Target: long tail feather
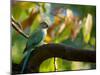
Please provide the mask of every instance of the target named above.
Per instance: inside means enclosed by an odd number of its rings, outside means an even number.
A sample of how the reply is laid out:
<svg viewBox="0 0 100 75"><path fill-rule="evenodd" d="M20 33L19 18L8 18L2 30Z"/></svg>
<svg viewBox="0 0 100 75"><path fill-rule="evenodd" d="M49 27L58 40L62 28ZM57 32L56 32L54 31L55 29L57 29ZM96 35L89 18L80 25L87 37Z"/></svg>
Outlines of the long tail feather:
<svg viewBox="0 0 100 75"><path fill-rule="evenodd" d="M23 64L21 72L22 74L27 66L29 57L32 51L33 50L28 50L27 54L26 52L25 55L24 59L25 57L25 59L23 63Z"/></svg>

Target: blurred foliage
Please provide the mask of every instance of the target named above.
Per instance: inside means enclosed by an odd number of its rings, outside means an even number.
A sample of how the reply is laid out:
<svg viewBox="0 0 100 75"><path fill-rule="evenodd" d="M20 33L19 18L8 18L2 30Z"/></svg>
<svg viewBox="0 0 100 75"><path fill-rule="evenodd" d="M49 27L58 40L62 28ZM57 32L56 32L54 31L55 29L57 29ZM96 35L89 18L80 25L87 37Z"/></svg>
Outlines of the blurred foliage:
<svg viewBox="0 0 100 75"><path fill-rule="evenodd" d="M39 71L41 72L45 72L54 71L54 58L50 58L46 60L41 64ZM44 67L44 65L45 65L45 66Z"/></svg>
<svg viewBox="0 0 100 75"><path fill-rule="evenodd" d="M51 3L27 2L16 2L12 7L11 9L12 15L15 19L15 20L21 24L25 33L30 35L33 31L34 33L35 29L37 29L41 21L45 21L48 23L49 27L45 41L47 43L52 43L50 42L57 43L63 43L69 46L71 46L75 48L89 49L94 50L96 49L96 8L95 6L81 5L62 4ZM23 51L26 45L27 39L23 38L19 33L12 28L12 62L18 64L20 63L23 58ZM56 58L58 59L55 61L57 64L57 71L72 70L88 69L92 69L96 67L95 64L80 62L70 61L64 60L60 58ZM54 71L55 66L54 63L54 58L51 58L46 60L41 64L39 72L47 72Z"/></svg>

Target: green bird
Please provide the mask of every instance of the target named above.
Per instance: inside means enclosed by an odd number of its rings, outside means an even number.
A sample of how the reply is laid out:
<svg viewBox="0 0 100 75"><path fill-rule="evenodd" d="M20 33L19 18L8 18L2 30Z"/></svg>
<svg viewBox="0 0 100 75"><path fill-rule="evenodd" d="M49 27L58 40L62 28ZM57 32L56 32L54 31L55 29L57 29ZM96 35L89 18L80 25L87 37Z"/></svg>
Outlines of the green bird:
<svg viewBox="0 0 100 75"><path fill-rule="evenodd" d="M24 56L25 54L24 58L25 58L22 68L21 73L23 73L25 69L25 68L27 65L28 60L31 53L35 48L39 46L43 43L47 33L48 24L46 22L42 22L41 24L40 22L40 25L38 29L32 33L32 34L28 39L25 50L24 51Z"/></svg>

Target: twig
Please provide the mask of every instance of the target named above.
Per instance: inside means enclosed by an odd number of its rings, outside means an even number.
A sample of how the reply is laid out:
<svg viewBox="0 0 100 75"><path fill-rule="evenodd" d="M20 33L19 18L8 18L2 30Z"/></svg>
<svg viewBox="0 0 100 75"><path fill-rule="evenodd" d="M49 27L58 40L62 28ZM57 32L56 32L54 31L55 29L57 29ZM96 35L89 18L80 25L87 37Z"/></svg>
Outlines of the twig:
<svg viewBox="0 0 100 75"><path fill-rule="evenodd" d="M30 37L22 31L21 25L17 22L15 20L12 16L11 19L12 20L11 23L13 28L23 36L28 39Z"/></svg>
<svg viewBox="0 0 100 75"><path fill-rule="evenodd" d="M54 57L54 68L56 72L57 70L57 59L58 58Z"/></svg>
<svg viewBox="0 0 100 75"><path fill-rule="evenodd" d="M23 29L21 24L18 22L17 23L13 16L12 15L11 20L22 30Z"/></svg>
<svg viewBox="0 0 100 75"><path fill-rule="evenodd" d="M58 70L56 68L56 60L54 56L54 71Z"/></svg>

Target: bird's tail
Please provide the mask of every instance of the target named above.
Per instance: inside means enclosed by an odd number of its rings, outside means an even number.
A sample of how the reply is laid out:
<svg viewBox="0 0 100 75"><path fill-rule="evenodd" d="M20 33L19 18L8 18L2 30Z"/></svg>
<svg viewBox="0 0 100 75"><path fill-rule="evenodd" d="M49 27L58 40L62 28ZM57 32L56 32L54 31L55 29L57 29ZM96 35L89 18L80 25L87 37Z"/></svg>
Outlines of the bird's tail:
<svg viewBox="0 0 100 75"><path fill-rule="evenodd" d="M21 72L22 74L27 66L29 58L31 54L32 50L27 50L29 51L25 51L24 54L24 61L22 67Z"/></svg>

